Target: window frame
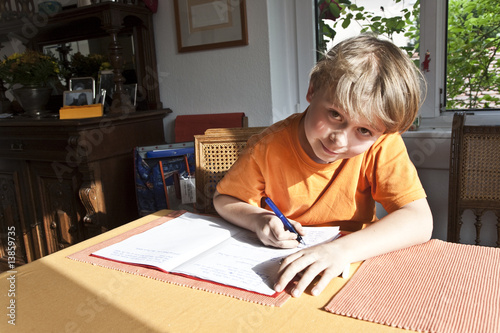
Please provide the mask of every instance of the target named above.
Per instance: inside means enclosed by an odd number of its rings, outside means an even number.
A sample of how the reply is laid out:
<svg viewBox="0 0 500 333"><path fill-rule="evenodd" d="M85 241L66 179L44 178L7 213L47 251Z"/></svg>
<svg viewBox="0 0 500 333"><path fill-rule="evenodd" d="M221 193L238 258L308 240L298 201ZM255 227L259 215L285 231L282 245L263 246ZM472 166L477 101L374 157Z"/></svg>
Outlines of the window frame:
<svg viewBox="0 0 500 333"><path fill-rule="evenodd" d="M420 113L423 119L434 118L440 117L445 104L445 86L446 70L445 66L446 60L446 30L447 22L446 18L447 12L447 0L420 0L420 63L424 62L426 53L429 52L430 56L429 70L423 72L425 78L427 82L427 96L420 110Z"/></svg>

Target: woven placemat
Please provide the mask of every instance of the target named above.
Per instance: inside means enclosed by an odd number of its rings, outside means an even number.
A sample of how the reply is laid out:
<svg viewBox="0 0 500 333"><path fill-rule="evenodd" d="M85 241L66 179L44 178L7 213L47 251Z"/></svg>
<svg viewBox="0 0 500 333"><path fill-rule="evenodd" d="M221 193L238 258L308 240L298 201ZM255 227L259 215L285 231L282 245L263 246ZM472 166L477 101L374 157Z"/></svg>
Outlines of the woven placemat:
<svg viewBox="0 0 500 333"><path fill-rule="evenodd" d="M347 284L334 297L324 309L337 314L395 327L424 332L456 333L461 332L500 332L500 248L450 243L438 240L432 240L426 243L366 260Z"/></svg>
<svg viewBox="0 0 500 333"><path fill-rule="evenodd" d="M96 251L119 242L136 234L143 232L179 216L185 212L179 212L175 211L165 216L157 219L112 238L70 255L67 258L132 274L138 275L182 286L198 289L239 299L268 306L275 306L280 307L291 297L289 290L269 296L252 292L237 288L219 284L208 281L169 273L152 268L124 263L101 258L90 255Z"/></svg>

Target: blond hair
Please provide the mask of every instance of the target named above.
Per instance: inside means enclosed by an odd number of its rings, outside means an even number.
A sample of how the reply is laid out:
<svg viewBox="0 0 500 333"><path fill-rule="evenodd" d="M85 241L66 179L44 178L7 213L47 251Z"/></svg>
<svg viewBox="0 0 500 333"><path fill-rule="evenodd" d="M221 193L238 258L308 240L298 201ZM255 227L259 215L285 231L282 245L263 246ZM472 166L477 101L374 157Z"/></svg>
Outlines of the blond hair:
<svg viewBox="0 0 500 333"><path fill-rule="evenodd" d="M408 129L416 117L423 98L425 87L425 81L420 71L405 53L391 42L371 35L361 35L346 40L336 45L320 59L310 73L310 82L315 92L325 88L330 89L332 102L356 118L362 117L375 127L380 122L384 125L386 133L402 132Z"/></svg>

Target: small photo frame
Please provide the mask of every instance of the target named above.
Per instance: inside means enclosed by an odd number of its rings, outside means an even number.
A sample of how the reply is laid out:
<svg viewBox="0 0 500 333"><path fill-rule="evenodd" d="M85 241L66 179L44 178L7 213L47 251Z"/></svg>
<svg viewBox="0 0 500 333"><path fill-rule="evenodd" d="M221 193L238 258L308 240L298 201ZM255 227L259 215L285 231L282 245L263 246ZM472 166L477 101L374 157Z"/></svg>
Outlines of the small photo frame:
<svg viewBox="0 0 500 333"><path fill-rule="evenodd" d="M99 91L102 91L102 89L106 89L106 95L111 98L114 92L115 83L114 82L114 75L112 70L104 70L100 72L99 83Z"/></svg>
<svg viewBox="0 0 500 333"><path fill-rule="evenodd" d="M123 86L131 100L131 102L134 106L136 105L137 93L137 84L126 84Z"/></svg>
<svg viewBox="0 0 500 333"><path fill-rule="evenodd" d="M178 52L184 52L197 51L218 48L237 46L248 45L248 38L246 14L246 5L245 0L174 0L174 7L177 35Z"/></svg>
<svg viewBox="0 0 500 333"><path fill-rule="evenodd" d="M94 78L90 77L76 77L70 79L70 91L85 90L92 90L92 95L94 99L95 97L95 82Z"/></svg>
<svg viewBox="0 0 500 333"><path fill-rule="evenodd" d="M81 89L83 90L68 91L64 91L63 96L63 105L66 106L79 106L93 104L94 99L93 95L93 91L89 89Z"/></svg>

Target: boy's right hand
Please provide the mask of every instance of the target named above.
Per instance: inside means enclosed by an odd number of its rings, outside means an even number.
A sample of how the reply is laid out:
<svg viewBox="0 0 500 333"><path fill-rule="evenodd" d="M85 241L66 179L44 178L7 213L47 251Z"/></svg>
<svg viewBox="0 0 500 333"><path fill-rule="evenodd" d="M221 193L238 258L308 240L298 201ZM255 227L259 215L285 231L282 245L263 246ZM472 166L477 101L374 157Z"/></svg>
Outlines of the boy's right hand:
<svg viewBox="0 0 500 333"><path fill-rule="evenodd" d="M252 231L256 233L259 239L264 245L282 248L294 248L298 246L297 235L294 233L286 230L281 220L272 212L263 208L251 205L237 198L230 196L221 194L215 191L213 201L215 207L220 216L229 222ZM301 236L306 235L300 223L289 219L289 221Z"/></svg>
<svg viewBox="0 0 500 333"><path fill-rule="evenodd" d="M281 220L277 216L272 213L264 214L257 220L255 231L258 237L264 245L280 248L294 248L298 246L299 242L295 233L286 230ZM301 236L306 235L300 223L295 221L289 220L290 222Z"/></svg>

